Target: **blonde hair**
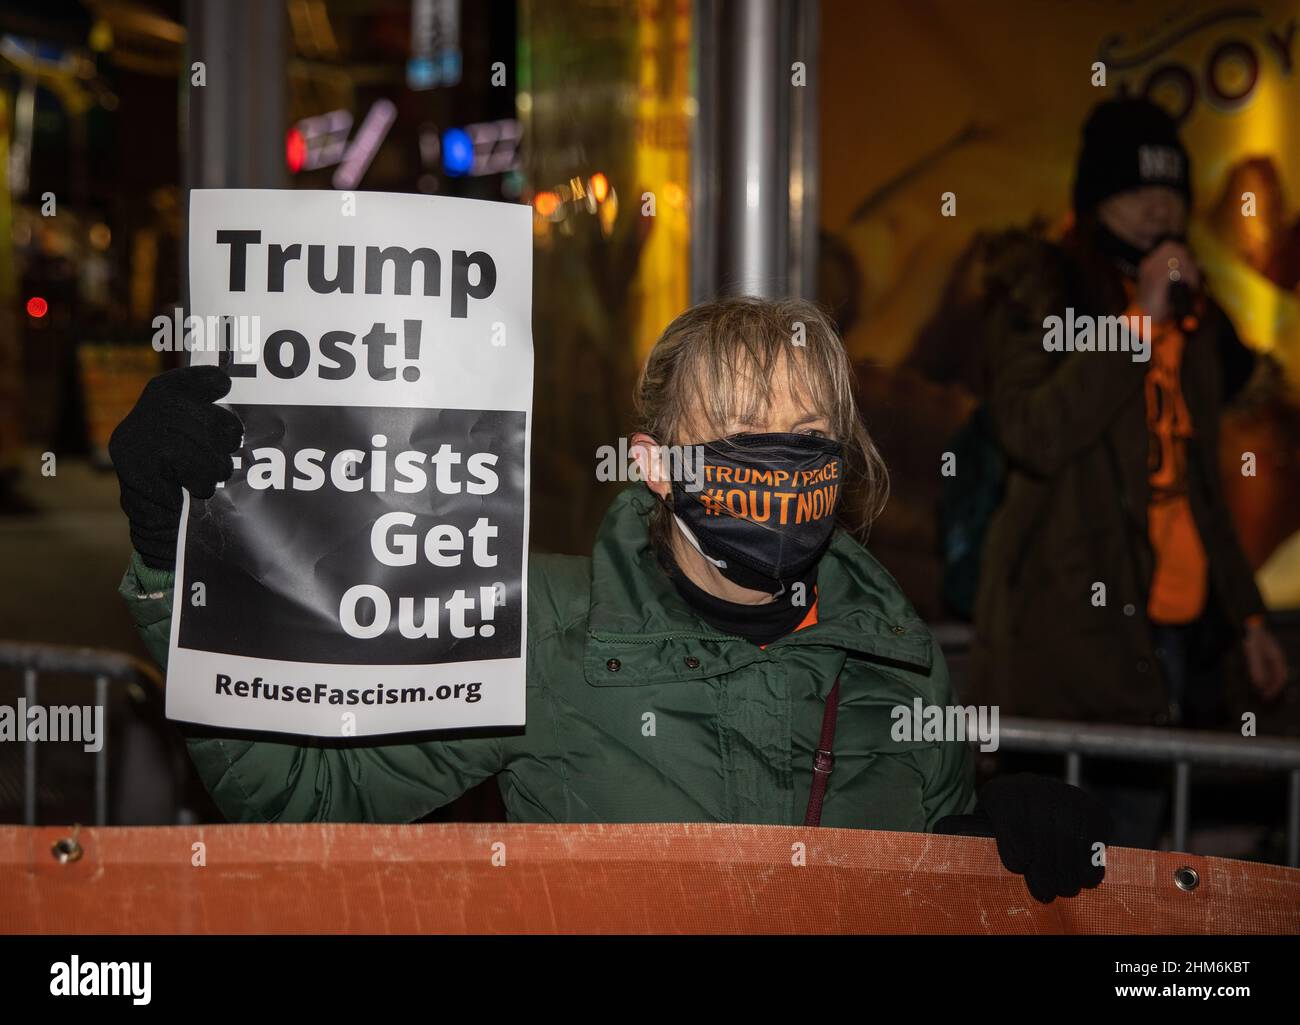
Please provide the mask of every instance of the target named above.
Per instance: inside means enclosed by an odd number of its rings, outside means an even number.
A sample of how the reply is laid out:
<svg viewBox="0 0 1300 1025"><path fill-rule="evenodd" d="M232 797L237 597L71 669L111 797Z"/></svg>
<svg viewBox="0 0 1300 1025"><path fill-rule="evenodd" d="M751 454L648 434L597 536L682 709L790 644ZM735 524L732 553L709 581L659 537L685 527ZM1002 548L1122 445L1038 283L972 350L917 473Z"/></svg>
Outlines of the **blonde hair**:
<svg viewBox="0 0 1300 1025"><path fill-rule="evenodd" d="M692 441L723 438L733 423L759 421L771 405L781 367L789 393L809 404L810 412L826 417L832 435L844 445L845 488L839 511L839 524L862 540L888 500L888 470L860 418L854 392L855 379L845 349L831 320L818 306L805 300L736 297L709 301L686 310L668 325L648 356L636 386L635 403L639 429L661 444L681 444L684 429L706 430L706 436ZM670 532L666 511L661 505L652 524L652 540L665 542Z"/></svg>

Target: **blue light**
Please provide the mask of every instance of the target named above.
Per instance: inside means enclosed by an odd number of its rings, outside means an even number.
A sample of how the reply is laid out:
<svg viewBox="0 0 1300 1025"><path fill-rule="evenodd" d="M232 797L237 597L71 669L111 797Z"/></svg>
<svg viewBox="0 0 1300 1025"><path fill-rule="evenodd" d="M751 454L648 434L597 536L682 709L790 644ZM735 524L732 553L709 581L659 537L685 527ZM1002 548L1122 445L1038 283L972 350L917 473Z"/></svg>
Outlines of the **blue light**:
<svg viewBox="0 0 1300 1025"><path fill-rule="evenodd" d="M460 82L462 71L462 55L460 50L450 49L444 51L435 57L440 67L439 76L441 83L445 85L455 85Z"/></svg>
<svg viewBox="0 0 1300 1025"><path fill-rule="evenodd" d="M462 176L469 172L474 162L473 144L469 134L460 128L452 128L445 132L442 139L443 166L446 173L451 176Z"/></svg>
<svg viewBox="0 0 1300 1025"><path fill-rule="evenodd" d="M427 57L417 57L409 59L407 67L407 80L409 88L413 90L423 90L430 89L438 83L438 73L432 60Z"/></svg>

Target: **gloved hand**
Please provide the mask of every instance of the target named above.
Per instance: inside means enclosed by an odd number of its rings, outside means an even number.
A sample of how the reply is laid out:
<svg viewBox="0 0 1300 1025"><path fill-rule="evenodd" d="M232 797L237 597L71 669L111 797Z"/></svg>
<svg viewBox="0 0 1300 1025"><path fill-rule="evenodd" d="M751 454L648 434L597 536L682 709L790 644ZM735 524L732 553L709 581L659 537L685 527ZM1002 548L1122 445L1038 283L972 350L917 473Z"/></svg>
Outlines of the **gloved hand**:
<svg viewBox="0 0 1300 1025"><path fill-rule="evenodd" d="M1085 791L1060 781L1031 774L1017 774L995 778L980 789L975 816L949 816L935 825L935 833L994 836L1000 859L1007 870L1024 875L1030 894L1041 903L1050 903L1056 896L1074 897L1084 888L1097 887L1105 876L1104 864L1095 864L1099 859L1093 844L1109 844L1114 822L1105 806Z"/></svg>
<svg viewBox="0 0 1300 1025"><path fill-rule="evenodd" d="M169 370L150 381L132 411L116 428L109 441L109 453L119 478L122 508L128 517L132 544L148 567L173 570L182 504L182 486L196 499L212 498L217 483L227 480L234 470L230 454L242 445L243 425L232 410L213 404L231 390L229 375L214 365Z"/></svg>
<svg viewBox="0 0 1300 1025"><path fill-rule="evenodd" d="M1010 871L1024 875L1030 893L1038 901L1049 904L1056 896L1073 897L1084 887L1095 888L1104 879L1104 865L1093 863L1098 860L1093 844L1110 842L1114 823L1107 809L1091 794L1058 780L1025 773L994 778L981 788L977 801L991 820L1001 862Z"/></svg>

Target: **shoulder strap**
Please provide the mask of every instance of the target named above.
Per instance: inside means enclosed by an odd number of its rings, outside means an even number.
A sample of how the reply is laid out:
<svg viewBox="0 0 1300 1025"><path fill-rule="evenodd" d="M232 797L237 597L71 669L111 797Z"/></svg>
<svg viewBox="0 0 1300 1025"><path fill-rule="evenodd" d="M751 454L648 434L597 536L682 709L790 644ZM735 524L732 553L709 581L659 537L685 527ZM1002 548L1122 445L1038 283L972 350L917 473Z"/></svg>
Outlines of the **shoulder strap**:
<svg viewBox="0 0 1300 1025"><path fill-rule="evenodd" d="M819 827L825 793L834 764L833 745L837 719L840 690L840 684L838 676L825 703L819 746L814 758L813 779L804 824Z"/></svg>

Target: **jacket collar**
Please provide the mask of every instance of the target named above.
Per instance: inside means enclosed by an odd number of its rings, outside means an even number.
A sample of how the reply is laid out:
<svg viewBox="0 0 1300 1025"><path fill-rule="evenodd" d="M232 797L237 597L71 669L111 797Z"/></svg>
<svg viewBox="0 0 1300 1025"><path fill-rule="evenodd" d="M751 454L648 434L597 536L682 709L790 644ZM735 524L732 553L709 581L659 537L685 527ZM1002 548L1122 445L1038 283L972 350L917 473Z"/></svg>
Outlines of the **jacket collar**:
<svg viewBox="0 0 1300 1025"><path fill-rule="evenodd" d="M780 647L815 645L928 670L934 661L931 635L901 593L895 581L866 550L843 531L837 531L818 569L818 623L761 648L741 638L721 633L698 618L663 571L649 541L649 521L657 500L642 483L622 491L608 511L593 548L591 600L584 657L584 675L591 685L643 685L710 677L729 672L761 660L777 660Z"/></svg>

